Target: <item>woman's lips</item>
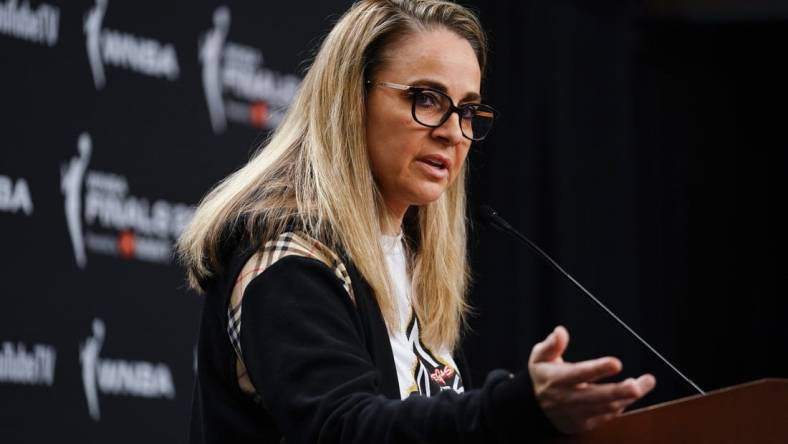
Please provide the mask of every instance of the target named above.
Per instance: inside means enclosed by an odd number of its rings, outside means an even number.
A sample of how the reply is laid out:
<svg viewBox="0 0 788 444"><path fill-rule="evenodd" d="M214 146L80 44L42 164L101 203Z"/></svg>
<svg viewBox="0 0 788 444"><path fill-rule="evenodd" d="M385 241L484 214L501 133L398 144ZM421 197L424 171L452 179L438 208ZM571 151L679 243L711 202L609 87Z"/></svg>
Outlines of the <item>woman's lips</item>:
<svg viewBox="0 0 788 444"><path fill-rule="evenodd" d="M434 161L436 159L427 158L417 159L418 164L420 165L422 170L430 177L437 179L446 179L449 175L449 171L448 164Z"/></svg>

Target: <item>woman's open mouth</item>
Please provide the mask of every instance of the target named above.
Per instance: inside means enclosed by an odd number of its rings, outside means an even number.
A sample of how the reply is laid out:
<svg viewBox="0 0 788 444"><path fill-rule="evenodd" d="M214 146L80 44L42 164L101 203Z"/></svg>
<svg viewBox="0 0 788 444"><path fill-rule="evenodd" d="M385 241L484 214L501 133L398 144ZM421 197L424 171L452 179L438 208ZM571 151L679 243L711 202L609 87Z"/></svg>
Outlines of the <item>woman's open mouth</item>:
<svg viewBox="0 0 788 444"><path fill-rule="evenodd" d="M433 155L427 156L418 159L419 163L424 166L424 171L430 176L441 179L446 178L449 173L450 161L442 156Z"/></svg>

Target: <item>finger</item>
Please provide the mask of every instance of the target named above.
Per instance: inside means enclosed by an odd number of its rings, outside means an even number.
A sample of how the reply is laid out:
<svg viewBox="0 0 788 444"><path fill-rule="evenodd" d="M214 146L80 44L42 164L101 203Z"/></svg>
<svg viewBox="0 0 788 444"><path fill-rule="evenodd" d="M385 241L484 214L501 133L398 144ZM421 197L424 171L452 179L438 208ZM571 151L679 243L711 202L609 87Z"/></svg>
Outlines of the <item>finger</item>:
<svg viewBox="0 0 788 444"><path fill-rule="evenodd" d="M569 340L569 335L566 329L562 326L557 326L550 335L548 335L546 339L538 343L533 347L529 361L530 363L554 361L559 358L567 348Z"/></svg>
<svg viewBox="0 0 788 444"><path fill-rule="evenodd" d="M643 396L652 390L653 390L656 385L656 379L653 375L649 374L644 374L639 377L636 381L638 385L641 392L640 398Z"/></svg>
<svg viewBox="0 0 788 444"><path fill-rule="evenodd" d="M571 401L581 404L591 404L606 403L629 400L636 400L641 398L653 388L655 384L655 379L650 375L644 375L637 379L629 378L623 381L617 383L599 384L590 384L579 390L575 390L570 397Z"/></svg>
<svg viewBox="0 0 788 444"><path fill-rule="evenodd" d="M630 398L609 402L597 403L575 406L574 411L579 415L586 418L590 418L601 415L614 414L620 414L629 406L638 400L637 398Z"/></svg>
<svg viewBox="0 0 788 444"><path fill-rule="evenodd" d="M612 413L610 414L600 415L590 419L585 422L586 431L593 429L604 423L606 423L620 415L616 413Z"/></svg>
<svg viewBox="0 0 788 444"><path fill-rule="evenodd" d="M587 382L592 382L619 373L622 369L622 365L621 361L613 357L605 357L592 360L584 361L576 363L564 363L554 368L556 373L552 376L555 383L561 385L575 385Z"/></svg>

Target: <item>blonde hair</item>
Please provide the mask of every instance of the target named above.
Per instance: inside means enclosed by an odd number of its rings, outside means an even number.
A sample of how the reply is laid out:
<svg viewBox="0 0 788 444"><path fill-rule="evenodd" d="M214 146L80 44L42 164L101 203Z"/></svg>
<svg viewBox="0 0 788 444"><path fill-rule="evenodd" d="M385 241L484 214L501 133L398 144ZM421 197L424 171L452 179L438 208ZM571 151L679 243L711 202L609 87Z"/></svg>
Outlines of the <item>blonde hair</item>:
<svg viewBox="0 0 788 444"><path fill-rule="evenodd" d="M486 40L480 24L472 12L452 2L431 0L368 0L355 3L340 19L322 43L294 101L279 127L246 165L223 180L204 197L190 223L178 241L177 248L193 288L200 290L210 278L222 270L222 254L231 233L240 231L245 238L259 241L268 240L293 227L332 248L345 253L370 285L389 329L397 328L398 317L385 258L380 243L383 203L370 168L366 145L365 83L385 61L383 53L389 45L410 33L442 27L457 33L472 45L483 73L486 60ZM437 201L409 210L404 225L411 266L413 307L420 324L422 340L431 347L455 348L468 309L465 299L468 280L466 244L465 168Z"/></svg>

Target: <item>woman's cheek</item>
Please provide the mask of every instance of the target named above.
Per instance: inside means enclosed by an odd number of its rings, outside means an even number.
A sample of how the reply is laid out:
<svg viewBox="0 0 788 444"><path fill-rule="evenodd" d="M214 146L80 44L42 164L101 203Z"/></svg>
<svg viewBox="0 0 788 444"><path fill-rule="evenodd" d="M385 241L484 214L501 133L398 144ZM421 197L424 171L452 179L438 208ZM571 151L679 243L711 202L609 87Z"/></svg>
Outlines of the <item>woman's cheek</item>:
<svg viewBox="0 0 788 444"><path fill-rule="evenodd" d="M466 147L460 148L457 156L458 162L456 166L453 170L450 179L450 184L453 184L460 172L464 166L465 161L467 160L467 156L470 146Z"/></svg>

